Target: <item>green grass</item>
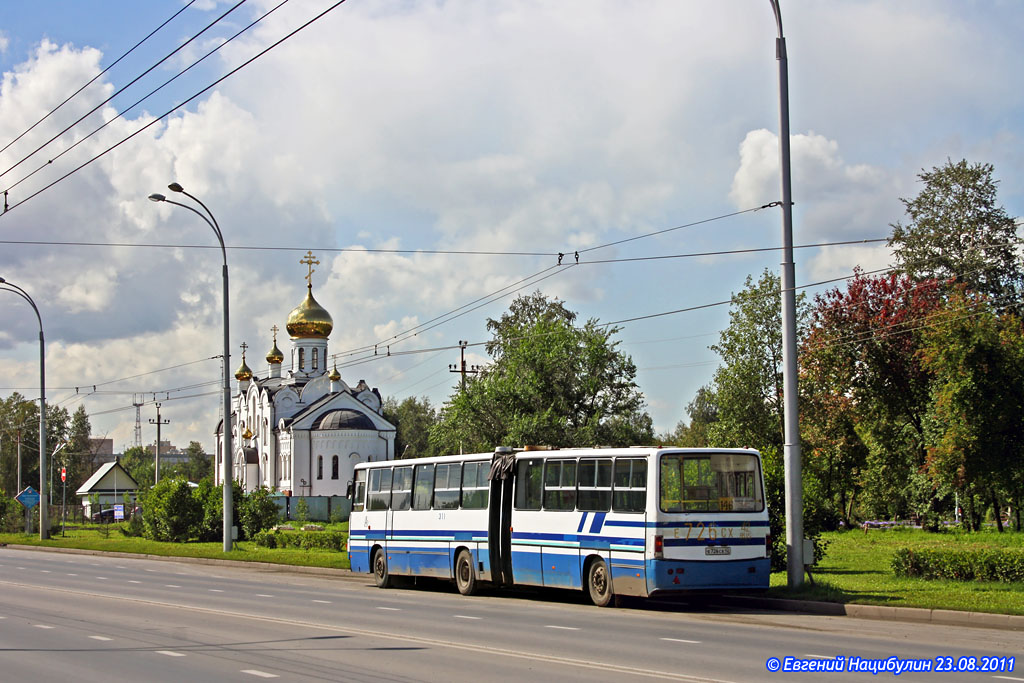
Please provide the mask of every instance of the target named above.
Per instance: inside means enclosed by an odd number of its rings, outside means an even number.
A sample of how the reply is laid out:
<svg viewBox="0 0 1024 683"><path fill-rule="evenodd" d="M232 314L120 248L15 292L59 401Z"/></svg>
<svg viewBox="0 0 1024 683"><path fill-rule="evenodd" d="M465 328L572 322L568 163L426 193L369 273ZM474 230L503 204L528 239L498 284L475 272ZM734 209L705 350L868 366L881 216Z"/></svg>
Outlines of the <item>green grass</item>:
<svg viewBox="0 0 1024 683"><path fill-rule="evenodd" d="M110 551L171 557L186 557L274 563L296 566L308 566L346 569L350 567L347 553L322 550L282 549L270 549L259 547L255 543L243 541L236 542L232 551L225 554L222 542L202 543L197 542L175 543L152 541L141 538L124 536L118 529L118 524L111 524L107 535L100 525L89 525L77 528L67 528L66 537L61 537L59 532L50 539L41 542L37 534L29 535L21 533L0 533L0 543L18 544L60 548L73 548L98 551ZM327 524L324 529L347 533L347 524Z"/></svg>
<svg viewBox="0 0 1024 683"><path fill-rule="evenodd" d="M769 596L859 604L956 610L1024 615L1024 583L937 581L896 577L891 568L892 556L897 547L974 549L987 548L1024 548L1024 534L987 531L972 534L960 532L929 533L918 529L897 528L893 529L871 529L866 534L860 530L827 533L822 536L830 542L826 557L813 571L815 586L806 581L799 590L791 591L786 587L787 577L785 571L772 574Z"/></svg>

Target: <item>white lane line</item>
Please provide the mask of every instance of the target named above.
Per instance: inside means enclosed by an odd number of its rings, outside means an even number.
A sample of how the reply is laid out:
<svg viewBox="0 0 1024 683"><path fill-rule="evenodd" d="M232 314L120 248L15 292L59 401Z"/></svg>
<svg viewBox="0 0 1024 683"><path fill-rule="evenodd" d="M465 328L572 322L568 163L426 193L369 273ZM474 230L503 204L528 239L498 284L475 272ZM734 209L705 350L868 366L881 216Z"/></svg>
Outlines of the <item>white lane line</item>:
<svg viewBox="0 0 1024 683"><path fill-rule="evenodd" d="M220 593L225 592L221 589L209 589L209 592L216 592Z"/></svg>
<svg viewBox="0 0 1024 683"><path fill-rule="evenodd" d="M20 567L16 567L16 569L24 571L26 570L25 567L22 567L18 566Z"/></svg>
<svg viewBox="0 0 1024 683"><path fill-rule="evenodd" d="M49 570L40 570L40 573L51 573L51 571Z"/></svg>
<svg viewBox="0 0 1024 683"><path fill-rule="evenodd" d="M691 644L700 644L701 641L682 639L674 638L659 638L663 641L684 643Z"/></svg>
<svg viewBox="0 0 1024 683"><path fill-rule="evenodd" d="M156 651L156 653L174 657L182 657L186 656L185 653L173 652L175 651L160 650L162 651Z"/></svg>
<svg viewBox="0 0 1024 683"><path fill-rule="evenodd" d="M108 580L107 577L100 576L96 576L98 577L94 577L98 580Z"/></svg>
<svg viewBox="0 0 1024 683"><path fill-rule="evenodd" d="M570 627L554 625L545 625L545 628L576 631L581 629L575 627Z"/></svg>
<svg viewBox="0 0 1024 683"><path fill-rule="evenodd" d="M96 635L90 635L89 638L100 641L110 641L113 639L112 638L104 636Z"/></svg>
<svg viewBox="0 0 1024 683"><path fill-rule="evenodd" d="M179 588L182 586L170 584L166 584L165 587L172 588Z"/></svg>
<svg viewBox="0 0 1024 683"><path fill-rule="evenodd" d="M52 629L56 628L55 626L40 624L34 624L33 626L37 628L44 629Z"/></svg>
<svg viewBox="0 0 1024 683"><path fill-rule="evenodd" d="M1007 676L1002 676L994 675L993 678L1005 680L1018 681L1024 681L1024 678L1013 677Z"/></svg>
<svg viewBox="0 0 1024 683"><path fill-rule="evenodd" d="M311 601L315 603L327 604L331 604L331 601L315 599Z"/></svg>
<svg viewBox="0 0 1024 683"><path fill-rule="evenodd" d="M828 660L835 658L833 656L829 656L813 654L805 654L802 656L809 658Z"/></svg>
<svg viewBox="0 0 1024 683"><path fill-rule="evenodd" d="M145 571L150 572L155 572L158 570L152 569L145 569Z"/></svg>
<svg viewBox="0 0 1024 683"><path fill-rule="evenodd" d="M275 678L279 677L278 675L253 669L247 670L241 670L241 673L244 673L264 678Z"/></svg>
<svg viewBox="0 0 1024 683"><path fill-rule="evenodd" d="M128 580L128 583L137 584L141 584L141 581L135 580Z"/></svg>
<svg viewBox="0 0 1024 683"><path fill-rule="evenodd" d="M454 618L466 619L471 620L479 620L483 618L477 616L459 615L454 615Z"/></svg>
<svg viewBox="0 0 1024 683"><path fill-rule="evenodd" d="M256 597L271 598L275 597L273 595L265 594L256 594Z"/></svg>
<svg viewBox="0 0 1024 683"><path fill-rule="evenodd" d="M127 567L123 566L116 566L117 569L127 569Z"/></svg>
<svg viewBox="0 0 1024 683"><path fill-rule="evenodd" d="M69 573L66 575L71 576L78 576L78 574L74 573Z"/></svg>
<svg viewBox="0 0 1024 683"><path fill-rule="evenodd" d="M390 611L401 611L401 609L399 608L387 607L382 607L378 606L377 609L381 610Z"/></svg>

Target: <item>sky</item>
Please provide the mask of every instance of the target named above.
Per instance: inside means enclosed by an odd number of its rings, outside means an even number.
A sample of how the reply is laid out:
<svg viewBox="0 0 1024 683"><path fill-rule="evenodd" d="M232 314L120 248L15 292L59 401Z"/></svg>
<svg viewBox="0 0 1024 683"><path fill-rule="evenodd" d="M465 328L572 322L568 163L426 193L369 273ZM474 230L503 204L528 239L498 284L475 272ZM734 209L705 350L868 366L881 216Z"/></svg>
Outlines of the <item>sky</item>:
<svg viewBox="0 0 1024 683"><path fill-rule="evenodd" d="M84 404L96 437L112 438L116 453L134 444L136 403L141 403L142 443L155 441L156 402L161 403L162 437L183 448L195 439L211 451L221 403L222 301L221 256L213 230L186 209L146 200L178 183L213 211L227 244L232 375L246 342L248 366L265 377L273 325L281 329L277 345L288 354L287 315L305 296L307 249L320 261L312 276L314 295L335 319L329 349L349 386L364 380L387 398L426 397L439 408L457 385L460 340L469 364L485 365L486 319L500 317L516 295L540 291L587 319L621 323L615 338L638 366L637 380L658 433L674 429L699 388L709 383L720 360L710 348L729 321L725 300L781 261L781 209L763 206L779 200L777 28L768 0L579 1L492 3L470 1L314 0L224 2L212 0L44 0L6 3L0 31L0 188L8 192L0 222L0 276L28 291L39 307L45 334L47 401L73 411ZM843 283L815 284L892 264L885 242L803 247L886 238L919 188L918 173L957 159L994 164L1001 204L1015 218L1024 214L1023 6L1018 2L781 0L789 69L796 277L809 297ZM39 397L38 322L24 300L0 295L0 396Z"/></svg>

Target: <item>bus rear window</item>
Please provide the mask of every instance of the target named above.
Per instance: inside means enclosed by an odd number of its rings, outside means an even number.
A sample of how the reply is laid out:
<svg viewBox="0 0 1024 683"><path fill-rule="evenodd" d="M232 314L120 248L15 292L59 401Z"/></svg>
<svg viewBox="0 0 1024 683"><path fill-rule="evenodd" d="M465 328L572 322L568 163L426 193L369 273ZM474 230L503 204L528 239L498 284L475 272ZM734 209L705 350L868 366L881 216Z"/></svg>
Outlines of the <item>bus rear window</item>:
<svg viewBox="0 0 1024 683"><path fill-rule="evenodd" d="M764 507L758 459L754 454L732 453L662 454L660 468L660 508L666 512L687 512L702 511L725 512L760 512Z"/></svg>

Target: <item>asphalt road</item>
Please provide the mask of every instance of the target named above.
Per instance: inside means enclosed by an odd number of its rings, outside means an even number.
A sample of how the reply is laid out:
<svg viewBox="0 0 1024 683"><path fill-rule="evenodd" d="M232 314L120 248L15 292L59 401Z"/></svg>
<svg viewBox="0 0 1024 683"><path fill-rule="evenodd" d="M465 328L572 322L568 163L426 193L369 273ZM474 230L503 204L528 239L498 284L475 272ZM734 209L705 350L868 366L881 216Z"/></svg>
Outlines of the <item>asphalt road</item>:
<svg viewBox="0 0 1024 683"><path fill-rule="evenodd" d="M256 569L3 548L0 552L0 681L250 681L257 679L372 681L642 680L647 679L741 681L780 680L866 680L894 674L769 671L771 657L792 662L851 662L915 658L931 664L931 673L903 672L900 681L950 680L1024 681L1024 632L767 612L666 602L634 601L623 608L601 609L588 605L581 594L558 591L495 592L465 599L443 582L383 591L372 586L369 577L335 578ZM998 671L937 673L948 657L955 664L996 667Z"/></svg>

